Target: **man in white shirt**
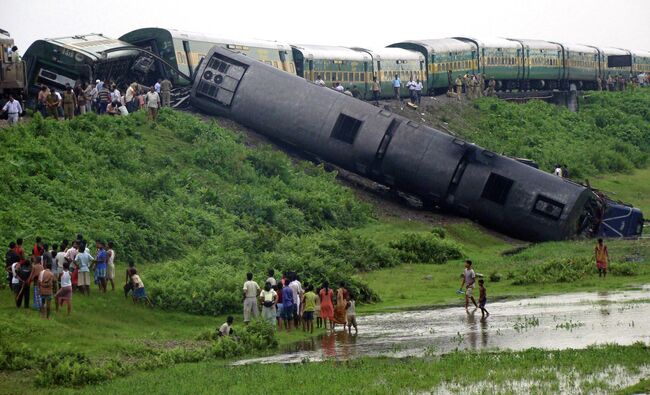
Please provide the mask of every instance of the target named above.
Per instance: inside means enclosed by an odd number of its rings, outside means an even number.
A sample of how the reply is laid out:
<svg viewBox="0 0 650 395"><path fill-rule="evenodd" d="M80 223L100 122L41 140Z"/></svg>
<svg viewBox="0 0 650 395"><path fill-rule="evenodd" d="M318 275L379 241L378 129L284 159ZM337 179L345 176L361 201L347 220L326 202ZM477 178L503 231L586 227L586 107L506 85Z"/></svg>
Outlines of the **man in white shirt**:
<svg viewBox="0 0 650 395"><path fill-rule="evenodd" d="M324 86L326 85L324 79L323 81L320 75L317 75L317 77L315 81L313 82L317 85L325 87Z"/></svg>
<svg viewBox="0 0 650 395"><path fill-rule="evenodd" d="M414 104L417 102L416 93L415 88L416 90L416 83L412 80L412 76L407 83L407 87L409 91L410 97L411 102Z"/></svg>
<svg viewBox="0 0 650 395"><path fill-rule="evenodd" d="M423 89L423 85L421 81L418 79L417 78L415 85L415 94L416 92L417 105L420 105L422 89Z"/></svg>
<svg viewBox="0 0 650 395"><path fill-rule="evenodd" d="M346 90L345 89L340 83L336 82L335 85L334 89L339 92L342 93Z"/></svg>
<svg viewBox="0 0 650 395"><path fill-rule="evenodd" d="M155 92L159 94L160 94L161 90L161 81L162 80L158 79L154 86Z"/></svg>
<svg viewBox="0 0 650 395"><path fill-rule="evenodd" d="M157 117L158 110L161 104L161 100L159 94L155 91L155 87L151 86L149 91L146 95L145 99L146 105L148 109L149 115L149 119L155 122Z"/></svg>
<svg viewBox="0 0 650 395"><path fill-rule="evenodd" d="M84 293L89 295L90 291L90 266L94 258L89 254L84 245L82 245L80 249L84 251L76 254L75 261L79 267L78 282L78 286L81 290L82 294Z"/></svg>
<svg viewBox="0 0 650 395"><path fill-rule="evenodd" d="M274 269L269 269L268 272L268 276L269 276L266 281L266 282L270 283L272 287L275 287L277 284L277 282L275 278L274 277L274 273L275 275Z"/></svg>
<svg viewBox="0 0 650 395"><path fill-rule="evenodd" d="M19 117L22 112L22 108L19 102L11 95L9 95L9 99L6 103L2 109L2 111L8 113L8 119L9 125L13 125L18 123Z"/></svg>
<svg viewBox="0 0 650 395"><path fill-rule="evenodd" d="M113 91L111 93L111 102L121 102L121 93L117 87L115 87Z"/></svg>
<svg viewBox="0 0 650 395"><path fill-rule="evenodd" d="M563 173L562 168L558 163L555 167L553 175L554 174L555 176L562 177Z"/></svg>
<svg viewBox="0 0 650 395"><path fill-rule="evenodd" d="M243 307L244 323L247 324L251 321L251 315L258 318L259 312L257 304L257 298L261 290L259 286L253 279L253 274L249 272L247 275L247 280L244 284L243 289Z"/></svg>
<svg viewBox="0 0 650 395"><path fill-rule="evenodd" d="M289 284L289 288L291 288L293 296L294 303L294 315L296 327L300 324L300 305L302 297L303 290L300 282L297 275L293 272L292 280Z"/></svg>

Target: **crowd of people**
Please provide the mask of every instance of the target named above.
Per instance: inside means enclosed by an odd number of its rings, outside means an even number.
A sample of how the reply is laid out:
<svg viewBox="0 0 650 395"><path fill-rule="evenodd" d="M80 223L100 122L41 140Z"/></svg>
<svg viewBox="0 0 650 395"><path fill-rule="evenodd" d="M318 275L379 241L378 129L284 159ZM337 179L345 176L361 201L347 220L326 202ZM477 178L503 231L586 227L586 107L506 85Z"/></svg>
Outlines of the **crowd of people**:
<svg viewBox="0 0 650 395"><path fill-rule="evenodd" d="M329 328L333 331L337 325L341 325L351 333L352 327L357 333L356 311L355 298L353 293L347 289L344 283L340 283L335 292L326 280L319 289L309 283L302 284L298 275L294 272L285 272L279 280L276 279L274 270L270 268L263 289L254 281L252 273L247 273L247 279L243 286L243 313L244 323L248 324L253 318L260 316L269 323L276 326L279 331L297 329L313 333L315 320L317 328ZM227 335L231 328L227 321L220 329L220 335Z"/></svg>
<svg viewBox="0 0 650 395"><path fill-rule="evenodd" d="M172 83L168 80L160 80L150 87L144 86L134 82L120 90L117 84L108 80L102 81L98 79L94 83L82 82L78 81L74 87L68 84L61 93L56 88L42 85L37 96L37 110L44 117L71 119L76 116L91 112L102 114L126 116L135 111L146 108L149 114L149 119L155 121L160 107L170 106Z"/></svg>
<svg viewBox="0 0 650 395"><path fill-rule="evenodd" d="M26 252L23 246L23 238L10 243L5 256L5 265L8 283L13 293L16 307L29 309L31 301L34 309L40 311L42 317L49 320L51 313L51 303L53 299L57 312L60 306L66 305L68 316L72 310L72 297L74 293L89 296L92 281L101 293L106 293L108 284L115 290L115 250L113 242L95 241L95 256L91 255L88 243L80 233L71 244L66 238L59 244L44 243L40 237L36 237L32 250ZM127 270L124 290L126 298L131 292L134 303L147 297L144 285L134 265L130 264Z"/></svg>

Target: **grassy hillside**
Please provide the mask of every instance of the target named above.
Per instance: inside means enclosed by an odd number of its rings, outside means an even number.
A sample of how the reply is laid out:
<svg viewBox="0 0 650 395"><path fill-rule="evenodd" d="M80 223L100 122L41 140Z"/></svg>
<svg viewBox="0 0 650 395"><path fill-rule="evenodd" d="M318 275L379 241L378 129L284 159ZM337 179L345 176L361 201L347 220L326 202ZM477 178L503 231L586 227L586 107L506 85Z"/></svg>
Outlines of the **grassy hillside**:
<svg viewBox="0 0 650 395"><path fill-rule="evenodd" d="M529 158L538 162L543 170L551 171L556 163L567 164L572 178L579 179L607 173L626 172L647 166L650 149L650 89L639 89L635 92L591 92L580 100L580 111L573 113L562 107L540 101L533 101L523 104L516 104L489 98L478 99L470 106L459 106L456 102L430 109L435 123L448 122L448 129L477 144L506 155Z"/></svg>

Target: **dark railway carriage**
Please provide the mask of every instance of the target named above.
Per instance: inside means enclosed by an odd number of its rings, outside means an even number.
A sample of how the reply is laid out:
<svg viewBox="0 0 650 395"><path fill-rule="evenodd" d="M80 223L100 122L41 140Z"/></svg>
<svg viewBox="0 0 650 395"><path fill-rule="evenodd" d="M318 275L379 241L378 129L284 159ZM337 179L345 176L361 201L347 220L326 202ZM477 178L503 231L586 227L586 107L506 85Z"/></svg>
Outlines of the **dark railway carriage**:
<svg viewBox="0 0 650 395"><path fill-rule="evenodd" d="M198 71L191 92L192 105L208 113L229 117L244 125L343 167L385 184L419 196L425 204L450 209L519 238L537 241L566 239L595 230L596 197L589 189L543 172L519 162L493 153L423 125L418 124L367 103L315 85L234 52L215 47L208 54Z"/></svg>

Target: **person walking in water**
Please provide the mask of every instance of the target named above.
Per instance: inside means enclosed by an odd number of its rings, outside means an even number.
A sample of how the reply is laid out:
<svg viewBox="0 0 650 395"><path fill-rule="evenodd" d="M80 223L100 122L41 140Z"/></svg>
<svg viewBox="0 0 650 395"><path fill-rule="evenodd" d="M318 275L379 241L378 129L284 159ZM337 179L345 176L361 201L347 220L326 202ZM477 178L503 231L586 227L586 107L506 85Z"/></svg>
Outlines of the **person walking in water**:
<svg viewBox="0 0 650 395"><path fill-rule="evenodd" d="M597 244L595 248L595 252L596 264L599 275L599 277L606 277L607 271L607 267L609 258L607 246L604 243L602 238L599 238Z"/></svg>
<svg viewBox="0 0 650 395"><path fill-rule="evenodd" d="M465 260L465 267L460 288L461 290L464 286L466 287L465 296L465 309L468 309L470 298L476 309L478 306L473 295L473 291L475 282L476 275L472 267L472 260Z"/></svg>

